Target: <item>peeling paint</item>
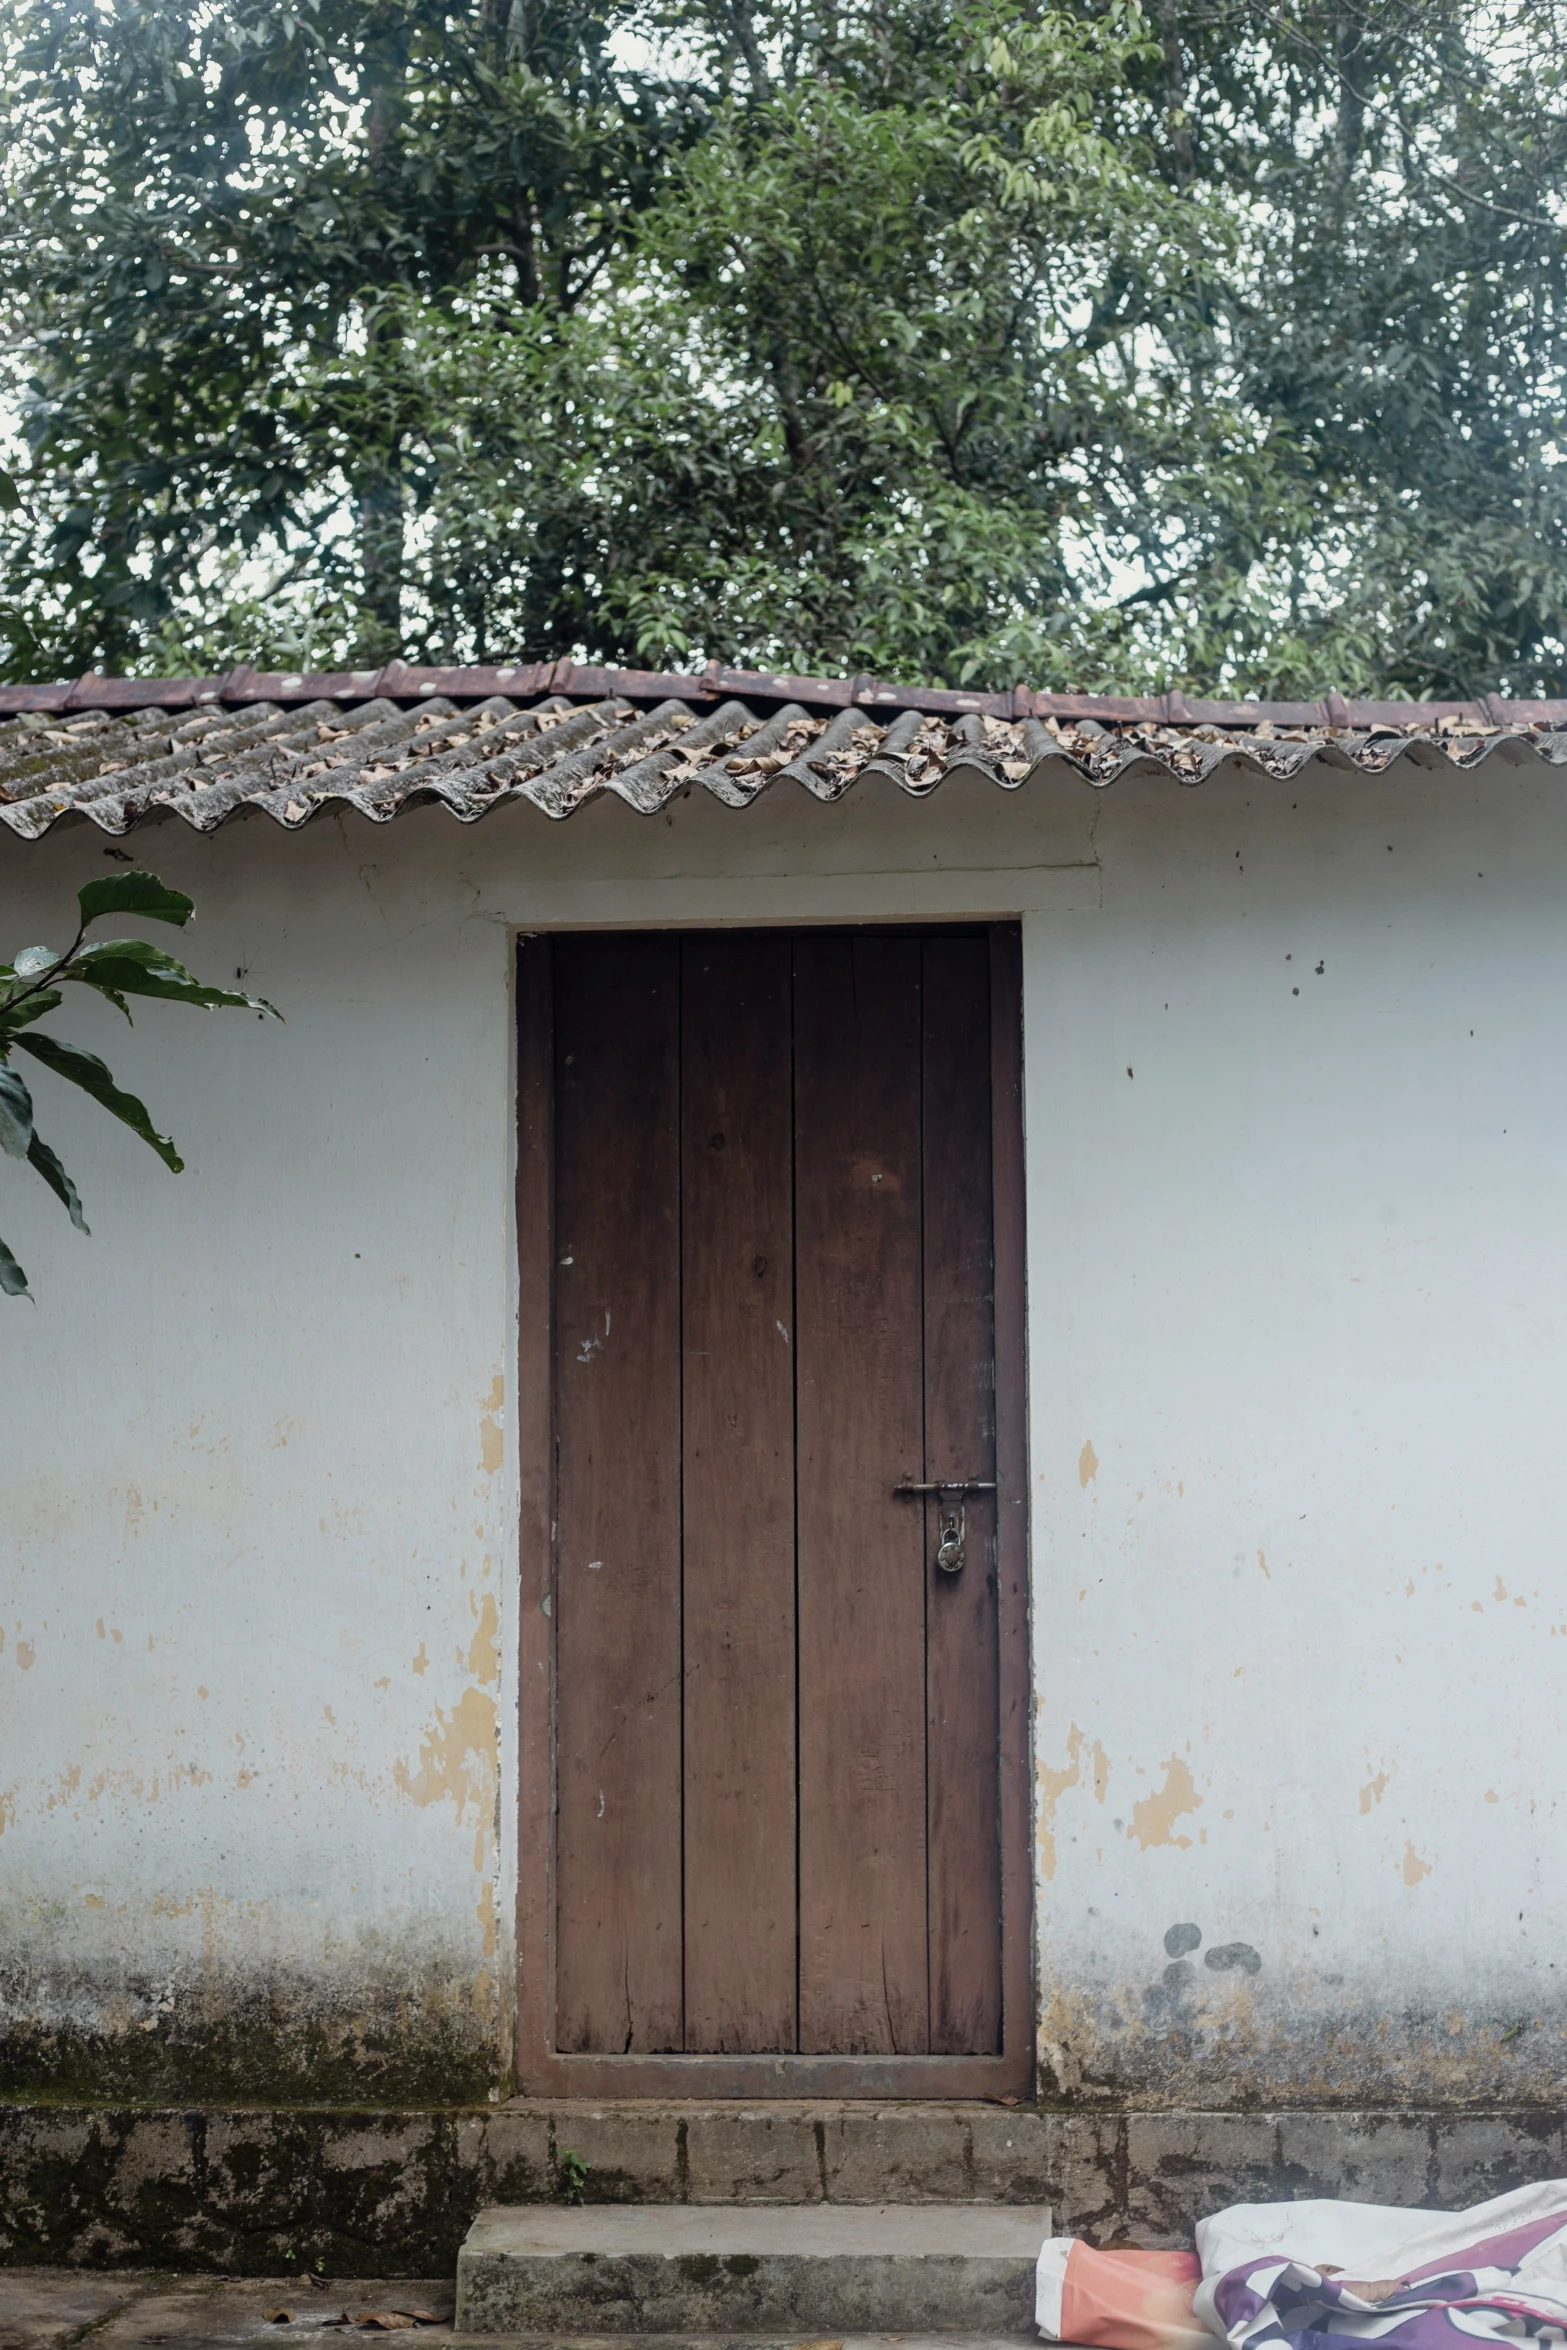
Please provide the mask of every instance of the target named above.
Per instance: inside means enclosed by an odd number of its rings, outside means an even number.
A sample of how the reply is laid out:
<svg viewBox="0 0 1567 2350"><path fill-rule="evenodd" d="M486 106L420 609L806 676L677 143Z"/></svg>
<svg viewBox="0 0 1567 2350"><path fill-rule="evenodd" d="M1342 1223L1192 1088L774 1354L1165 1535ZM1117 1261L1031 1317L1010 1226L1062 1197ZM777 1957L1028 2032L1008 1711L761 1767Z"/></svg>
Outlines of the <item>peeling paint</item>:
<svg viewBox="0 0 1567 2350"><path fill-rule="evenodd" d="M460 1817L471 1803L477 1805L482 1819L488 1817L493 1806L497 1769L497 1712L494 1700L481 1689L474 1687L465 1691L449 1715L437 1706L435 1725L420 1742L419 1767L413 1772L400 1760L394 1767L393 1778L400 1792L422 1808L448 1799L454 1803Z"/></svg>
<svg viewBox="0 0 1567 2350"><path fill-rule="evenodd" d="M1098 1475L1099 1462L1092 1441L1088 1440L1083 1445L1078 1462L1078 1471L1080 1486L1084 1488Z"/></svg>
<svg viewBox="0 0 1567 2350"><path fill-rule="evenodd" d="M1054 1827L1057 1806L1062 1795L1080 1783L1082 1753L1086 1741L1084 1732L1074 1722L1069 1728L1067 1749L1070 1760L1066 1768L1056 1771L1041 1763L1037 1772L1038 1795L1037 1836L1040 1876L1047 1881L1054 1876L1057 1860Z"/></svg>
<svg viewBox="0 0 1567 2350"><path fill-rule="evenodd" d="M1164 1785L1132 1806L1131 1823L1126 1832L1129 1839L1135 1839L1144 1851L1157 1846L1172 1846L1190 1850L1191 1838L1174 1833L1175 1822L1201 1807L1202 1797L1198 1792L1189 1765L1181 1756L1172 1755L1165 1764Z"/></svg>
<svg viewBox="0 0 1567 2350"><path fill-rule="evenodd" d="M476 1682L487 1688L498 1686L500 1674L498 1613L494 1594L487 1590L473 1602L478 1621L466 1659L467 1670Z"/></svg>
<svg viewBox="0 0 1567 2350"><path fill-rule="evenodd" d="M481 1465L487 1475L494 1476L501 1466L504 1455L504 1440L502 1418L504 1403L504 1377L497 1373L492 1382L488 1397L481 1411L479 1428Z"/></svg>
<svg viewBox="0 0 1567 2350"><path fill-rule="evenodd" d="M1425 1861L1416 1851L1413 1842L1408 1841L1400 1867L1405 1883L1411 1887L1417 1886L1423 1879L1432 1873L1431 1864Z"/></svg>

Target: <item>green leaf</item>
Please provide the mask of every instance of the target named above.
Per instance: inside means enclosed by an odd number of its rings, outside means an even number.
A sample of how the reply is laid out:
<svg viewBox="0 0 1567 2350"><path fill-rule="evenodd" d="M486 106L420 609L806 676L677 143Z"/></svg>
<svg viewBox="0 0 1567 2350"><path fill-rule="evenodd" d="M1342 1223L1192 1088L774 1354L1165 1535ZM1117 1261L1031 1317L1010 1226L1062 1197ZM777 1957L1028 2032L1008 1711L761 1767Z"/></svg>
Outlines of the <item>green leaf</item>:
<svg viewBox="0 0 1567 2350"><path fill-rule="evenodd" d="M17 1072L8 1066L0 1066L0 1147L8 1156L26 1158L32 1138L32 1102L27 1086Z"/></svg>
<svg viewBox="0 0 1567 2350"><path fill-rule="evenodd" d="M233 1007L268 1012L281 1019L272 1004L236 991L207 986L162 949L139 940L111 940L88 947L60 974L61 979L88 985L115 1000L122 995L139 995L181 1002L199 1008Z"/></svg>
<svg viewBox="0 0 1567 2350"><path fill-rule="evenodd" d="M11 1296L30 1296L25 1273L10 1249L0 1239L0 1293Z"/></svg>
<svg viewBox="0 0 1567 2350"><path fill-rule="evenodd" d="M22 505L21 494L13 476L6 470L0 468L0 512L14 512Z"/></svg>
<svg viewBox="0 0 1567 2350"><path fill-rule="evenodd" d="M110 912L141 915L184 928L195 912L192 898L165 885L158 876L148 871L136 870L87 883L78 893L82 927Z"/></svg>
<svg viewBox="0 0 1567 2350"><path fill-rule="evenodd" d="M17 1048L27 1052L58 1075L79 1086L146 1141L173 1172L182 1171L184 1164L170 1138L156 1133L143 1102L118 1088L105 1064L96 1055L49 1035L21 1036L16 1039Z"/></svg>
<svg viewBox="0 0 1567 2350"><path fill-rule="evenodd" d="M62 995L56 990L44 990L13 1006L0 1002L0 1035L14 1031L58 1008L63 1001ZM0 984L4 979L4 973L0 971Z"/></svg>
<svg viewBox="0 0 1567 2350"><path fill-rule="evenodd" d="M65 1206L74 1226L85 1235L90 1229L85 1220L79 1195L74 1183L66 1173L57 1153L34 1131L27 1154L28 1160Z"/></svg>
<svg viewBox="0 0 1567 2350"><path fill-rule="evenodd" d="M93 983L97 992L123 1014L128 1024L134 1026L134 1021L129 1007L123 995L115 988L100 980Z"/></svg>

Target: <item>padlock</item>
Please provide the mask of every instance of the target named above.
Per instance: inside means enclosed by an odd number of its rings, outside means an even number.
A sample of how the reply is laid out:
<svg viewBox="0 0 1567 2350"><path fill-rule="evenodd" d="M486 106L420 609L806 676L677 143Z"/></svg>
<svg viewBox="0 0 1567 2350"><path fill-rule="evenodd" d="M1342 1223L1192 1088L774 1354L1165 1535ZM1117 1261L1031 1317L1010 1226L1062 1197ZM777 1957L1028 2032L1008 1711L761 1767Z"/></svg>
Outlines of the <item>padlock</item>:
<svg viewBox="0 0 1567 2350"><path fill-rule="evenodd" d="M964 1533L961 1513L948 1512L943 1525L941 1539L936 1555L935 1563L939 1572L955 1576L962 1571L965 1561Z"/></svg>

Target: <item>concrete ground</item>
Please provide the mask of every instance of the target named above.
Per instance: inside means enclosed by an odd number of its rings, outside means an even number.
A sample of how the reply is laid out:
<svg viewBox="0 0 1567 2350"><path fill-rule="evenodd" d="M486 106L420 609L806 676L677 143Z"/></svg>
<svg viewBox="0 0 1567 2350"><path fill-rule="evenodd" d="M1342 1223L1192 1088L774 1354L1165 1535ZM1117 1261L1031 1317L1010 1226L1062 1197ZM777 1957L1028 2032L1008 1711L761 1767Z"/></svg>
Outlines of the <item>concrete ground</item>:
<svg viewBox="0 0 1567 2350"><path fill-rule="evenodd" d="M451 2281L335 2281L315 2290L304 2280L235 2279L136 2272L92 2272L55 2269L0 2270L0 2350L71 2350L71 2346L181 2345L186 2350L224 2350L260 2342L281 2343L303 2333L323 2342L351 2339L368 2342L390 2332L418 2333L450 2345L454 2289Z"/></svg>
<svg viewBox="0 0 1567 2350"><path fill-rule="evenodd" d="M305 2335L322 2346L347 2341L367 2343L401 2332L446 2350L672 2350L890 2350L1020 2350L1019 2342L980 2336L883 2335L822 2340L698 2337L539 2338L453 2335L454 2288L450 2280L330 2280L320 2288L303 2279L241 2279L145 2272L98 2272L55 2269L0 2269L0 2350L134 2350L165 2344L172 2350L243 2350L263 2342L280 2346Z"/></svg>

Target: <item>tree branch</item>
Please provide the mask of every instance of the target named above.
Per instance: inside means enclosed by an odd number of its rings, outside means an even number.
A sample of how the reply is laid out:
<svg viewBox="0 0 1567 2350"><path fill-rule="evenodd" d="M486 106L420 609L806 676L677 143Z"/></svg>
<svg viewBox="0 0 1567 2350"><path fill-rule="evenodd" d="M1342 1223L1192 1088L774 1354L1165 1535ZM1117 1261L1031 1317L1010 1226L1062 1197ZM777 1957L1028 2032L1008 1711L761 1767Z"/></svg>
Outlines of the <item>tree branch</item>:
<svg viewBox="0 0 1567 2350"><path fill-rule="evenodd" d="M1316 59L1343 87L1363 111L1371 113L1398 130L1404 143L1405 167L1409 174L1443 195L1525 225L1562 235L1564 225L1539 214L1526 212L1463 188L1455 181L1430 172L1416 160L1414 150L1415 132L1401 109L1382 105L1354 88L1340 64L1305 33L1254 0L1246 0L1250 12Z"/></svg>

